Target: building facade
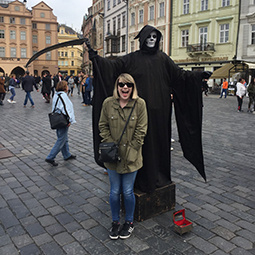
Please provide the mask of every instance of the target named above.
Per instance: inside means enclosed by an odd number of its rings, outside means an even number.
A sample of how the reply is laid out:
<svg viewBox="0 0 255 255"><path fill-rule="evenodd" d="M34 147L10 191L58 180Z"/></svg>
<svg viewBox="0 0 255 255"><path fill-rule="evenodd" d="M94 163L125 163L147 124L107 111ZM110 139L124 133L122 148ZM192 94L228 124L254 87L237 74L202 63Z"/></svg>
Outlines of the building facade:
<svg viewBox="0 0 255 255"><path fill-rule="evenodd" d="M217 0L213 1L205 0L198 0L194 1L186 0L173 0L173 16L172 43L171 56L175 62L185 69L192 70L207 70L212 72L223 65L232 61L236 58L237 46L237 40L239 20L239 0Z"/></svg>
<svg viewBox="0 0 255 255"><path fill-rule="evenodd" d="M62 74L71 75L78 75L78 74L81 70L82 63L83 57L83 46L81 45L72 45L74 46L63 47L59 49L58 50L58 64L59 70ZM79 36L77 32L76 32L71 28L65 25L59 25L58 28L58 43L62 43L68 41L79 39Z"/></svg>
<svg viewBox="0 0 255 255"><path fill-rule="evenodd" d="M57 43L57 19L50 7L42 1L33 7L32 10L28 10L25 4L17 0L10 2L4 1L0 2L0 72L9 74L14 73L18 76L24 75L25 71L24 67L32 55L44 48ZM55 50L42 55L29 65L28 69L32 74L39 75L46 71L54 73L58 70L57 51Z"/></svg>
<svg viewBox="0 0 255 255"><path fill-rule="evenodd" d="M139 41L133 39L139 32L143 27L143 26L148 24L157 28L162 34L162 38L160 46L160 49L168 55L169 55L170 51L171 25L170 27L171 17L171 10L172 0L150 0L146 1L136 0L130 0L128 8L128 42L129 40L128 48L128 52L132 52L139 49Z"/></svg>

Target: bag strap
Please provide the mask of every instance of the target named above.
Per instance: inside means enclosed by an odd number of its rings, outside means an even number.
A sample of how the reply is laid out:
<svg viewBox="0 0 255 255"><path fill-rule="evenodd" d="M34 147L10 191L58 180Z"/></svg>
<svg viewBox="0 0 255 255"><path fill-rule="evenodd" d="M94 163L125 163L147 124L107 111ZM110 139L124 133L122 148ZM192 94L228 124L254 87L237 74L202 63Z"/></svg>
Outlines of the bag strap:
<svg viewBox="0 0 255 255"><path fill-rule="evenodd" d="M59 98L60 98L64 107L65 112L68 118L70 118L66 109L66 106L62 97L61 98L61 94L58 94L58 98L55 105L53 113L56 109L56 108Z"/></svg>
<svg viewBox="0 0 255 255"><path fill-rule="evenodd" d="M120 143L126 129L131 116L134 109L135 105L137 101L136 99L135 101L131 111L127 120L124 128L121 135L117 144L118 147Z"/></svg>

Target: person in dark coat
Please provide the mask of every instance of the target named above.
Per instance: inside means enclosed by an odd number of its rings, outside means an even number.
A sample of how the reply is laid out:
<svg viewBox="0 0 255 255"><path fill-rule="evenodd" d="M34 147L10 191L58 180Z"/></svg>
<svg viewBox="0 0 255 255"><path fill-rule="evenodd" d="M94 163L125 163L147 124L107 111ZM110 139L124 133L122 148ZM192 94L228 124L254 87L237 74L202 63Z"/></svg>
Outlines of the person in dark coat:
<svg viewBox="0 0 255 255"><path fill-rule="evenodd" d="M22 80L22 86L23 90L27 93L26 94L24 102L24 106L25 108L28 100L29 98L31 105L31 107L35 108L34 107L34 102L31 96L31 92L33 91L33 85L37 91L37 92L39 91L34 78L33 77L29 75L29 71L26 71L26 75Z"/></svg>
<svg viewBox="0 0 255 255"><path fill-rule="evenodd" d="M44 102L46 103L50 103L51 86L52 85L51 80L50 74L49 73L45 73L43 76L42 81L42 93L46 101Z"/></svg>
<svg viewBox="0 0 255 255"><path fill-rule="evenodd" d="M184 155L197 169L204 179L206 179L204 168L201 133L202 125L202 88L201 90L202 79L209 78L211 74L210 72L198 72L184 71L175 64L169 56L159 50L159 44L161 37L161 32L152 26L144 26L135 39L139 39L141 49L119 58L111 60L100 57L93 49L89 48L89 56L93 63L94 78L93 123L94 153L96 162L102 166L101 162L98 159L98 147L100 140L98 129L98 122L102 103L105 98L110 95L113 89L114 82L120 73L128 73L133 76L136 82L139 95L146 101L148 116L148 130L143 147L143 166L138 172L136 180L135 187L141 191L148 193L153 192L156 188L164 186L171 183L171 160L170 156L171 140L171 87L173 91L176 118L180 141Z"/></svg>

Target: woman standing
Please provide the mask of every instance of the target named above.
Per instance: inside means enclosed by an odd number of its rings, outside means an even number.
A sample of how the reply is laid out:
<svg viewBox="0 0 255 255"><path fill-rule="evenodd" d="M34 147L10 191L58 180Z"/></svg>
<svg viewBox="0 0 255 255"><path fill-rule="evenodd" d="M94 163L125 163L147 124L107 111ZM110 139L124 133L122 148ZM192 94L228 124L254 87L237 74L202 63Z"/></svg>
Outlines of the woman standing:
<svg viewBox="0 0 255 255"><path fill-rule="evenodd" d="M73 96L74 83L75 83L73 76L72 74L68 80L68 88L69 86L68 92L68 96L71 91L71 96Z"/></svg>
<svg viewBox="0 0 255 255"><path fill-rule="evenodd" d="M102 138L102 142L117 142L119 139L123 130L127 119L134 105L134 109L128 124L119 146L119 153L121 160L115 163L106 163L104 164L107 169L110 182L110 203L112 215L112 227L109 235L111 239L116 239L120 238L125 239L130 236L134 228L133 221L135 206L134 184L137 172L142 166L143 162L142 157L142 146L147 130L147 113L145 101L138 97L135 81L131 75L127 74L121 74L116 80L112 98L108 97L103 104L99 124L100 135ZM126 212L124 225L120 229L120 194L123 193L125 209Z"/></svg>
<svg viewBox="0 0 255 255"><path fill-rule="evenodd" d="M66 109L68 114L70 118L69 123L66 127L62 128L56 130L57 136L57 140L51 151L45 160L47 162L54 166L55 166L59 165L54 160L58 153L61 151L65 161L66 160L75 159L76 157L69 152L68 135L68 130L70 125L76 123L75 119L73 105L66 93L67 93L68 89L67 82L63 80L57 84L56 91L58 92L54 94L52 105L52 111L54 110L55 106L56 105L56 109L64 114L66 114L62 101L59 97L61 96L65 104ZM56 104L57 100L58 100L57 106Z"/></svg>
<svg viewBox="0 0 255 255"><path fill-rule="evenodd" d="M237 90L236 93L238 104L238 112L242 112L242 108L243 98L245 96L246 92L246 88L244 84L245 80L242 78L240 78L236 85Z"/></svg>
<svg viewBox="0 0 255 255"><path fill-rule="evenodd" d="M14 98L16 94L15 92L15 88L17 84L16 76L17 75L13 74L12 73L11 78L9 82L9 91L10 91L12 95L11 96L7 101L10 103L16 103L16 101L14 101Z"/></svg>

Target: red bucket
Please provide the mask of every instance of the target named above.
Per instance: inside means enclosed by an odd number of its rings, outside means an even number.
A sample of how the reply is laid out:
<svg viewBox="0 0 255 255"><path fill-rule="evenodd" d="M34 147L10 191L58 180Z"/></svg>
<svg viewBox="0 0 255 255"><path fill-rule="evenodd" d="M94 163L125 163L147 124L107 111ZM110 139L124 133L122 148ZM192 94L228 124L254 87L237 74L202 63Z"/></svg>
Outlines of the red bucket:
<svg viewBox="0 0 255 255"><path fill-rule="evenodd" d="M192 230L193 226L192 222L186 219L185 216L185 209L183 209L176 212L174 212L173 217L174 226L174 230L181 235Z"/></svg>

